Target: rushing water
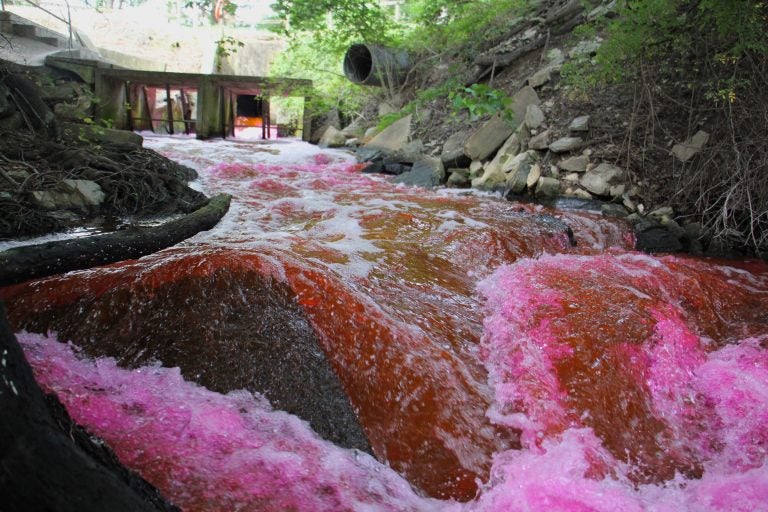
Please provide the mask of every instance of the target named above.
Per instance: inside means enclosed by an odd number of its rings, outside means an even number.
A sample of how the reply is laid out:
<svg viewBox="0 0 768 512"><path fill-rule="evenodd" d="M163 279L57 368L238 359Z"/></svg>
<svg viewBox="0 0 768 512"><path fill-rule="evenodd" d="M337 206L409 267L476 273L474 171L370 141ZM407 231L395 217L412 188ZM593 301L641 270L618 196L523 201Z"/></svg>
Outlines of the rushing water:
<svg viewBox="0 0 768 512"><path fill-rule="evenodd" d="M200 186L208 193L233 193L233 207L219 226L173 248L135 261L39 280L0 291L41 385L57 393L77 421L105 439L121 458L185 510L566 510L765 510L768 499L768 315L768 266L755 262L722 262L636 254L626 225L588 213L558 212L484 196L406 188L360 172L349 156L296 143L207 142L150 138L146 144L202 172ZM289 396L268 395L272 403L253 392L254 338L291 338L294 332L318 344L343 389L376 458L320 439L305 422L279 409L292 410ZM324 437L366 450L356 433L324 431L322 419L307 418ZM295 395L329 389L297 378ZM297 359L312 357L312 343Z"/></svg>

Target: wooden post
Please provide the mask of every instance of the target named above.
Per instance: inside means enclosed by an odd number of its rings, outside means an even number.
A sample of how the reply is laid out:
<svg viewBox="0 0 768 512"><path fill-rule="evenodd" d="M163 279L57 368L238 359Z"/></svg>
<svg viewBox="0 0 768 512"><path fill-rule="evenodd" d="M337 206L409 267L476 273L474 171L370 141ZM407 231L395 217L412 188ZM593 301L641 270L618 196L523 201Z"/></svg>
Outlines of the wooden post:
<svg viewBox="0 0 768 512"><path fill-rule="evenodd" d="M189 134L188 110L184 89L182 87L180 90L180 96L182 116L182 120L184 124L184 130L186 135L190 135Z"/></svg>
<svg viewBox="0 0 768 512"><path fill-rule="evenodd" d="M155 133L152 116L152 111L149 104L147 90L146 86L142 86L143 99L144 101L144 106L146 110L149 121L149 127L152 132Z"/></svg>
<svg viewBox="0 0 768 512"><path fill-rule="evenodd" d="M170 84L166 84L166 100L167 112L168 132L170 135L174 135L173 120L173 116L172 99L170 96Z"/></svg>
<svg viewBox="0 0 768 512"><path fill-rule="evenodd" d="M124 81L125 97L125 107L127 119L127 125L129 131L134 131L133 116L133 107L131 99L131 86L130 81Z"/></svg>

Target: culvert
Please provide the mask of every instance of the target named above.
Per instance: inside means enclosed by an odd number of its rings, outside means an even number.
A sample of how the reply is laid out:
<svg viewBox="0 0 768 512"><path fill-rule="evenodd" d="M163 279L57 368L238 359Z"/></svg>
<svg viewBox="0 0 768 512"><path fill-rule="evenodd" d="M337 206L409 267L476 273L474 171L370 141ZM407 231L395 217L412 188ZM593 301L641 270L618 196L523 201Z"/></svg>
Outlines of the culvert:
<svg viewBox="0 0 768 512"><path fill-rule="evenodd" d="M375 45L365 44L353 44L346 52L343 65L345 76L354 83L362 85L393 87L399 85L403 82L410 67L409 58L407 52L395 50Z"/></svg>

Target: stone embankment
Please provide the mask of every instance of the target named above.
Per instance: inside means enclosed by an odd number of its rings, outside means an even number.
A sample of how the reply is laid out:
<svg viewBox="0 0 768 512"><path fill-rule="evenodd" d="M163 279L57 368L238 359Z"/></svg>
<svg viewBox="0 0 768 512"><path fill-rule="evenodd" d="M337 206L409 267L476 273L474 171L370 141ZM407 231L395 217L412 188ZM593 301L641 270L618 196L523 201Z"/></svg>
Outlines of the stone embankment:
<svg viewBox="0 0 768 512"><path fill-rule="evenodd" d="M510 113L498 113L480 125L441 134L426 143L416 136L418 120L412 115L405 116L378 133L374 121L367 123L361 117L343 128L327 123L314 132L312 140L322 146L354 148L360 161L371 162L368 171L392 174L397 182L428 187L444 186L499 192L509 199L533 201L599 211L606 216L625 218L634 225L638 249L650 252L703 252L707 236L698 223L685 224L668 205L649 203L644 188L648 185L613 159L604 156L615 152L605 150L614 142L604 135L606 126L592 126L604 123L607 116L600 112L576 111L563 108L567 87L560 83L560 73L566 63L593 57L601 42L600 38L577 42L564 37L557 41L562 47L547 46L550 36L563 35L583 21L612 15L613 3L606 3L587 13L580 2L549 2L540 15L522 21L506 41L475 57L473 80L481 80L490 71L514 67L515 62L534 52L539 52L533 68L529 59L518 67L526 72L511 91ZM687 140L680 141L670 148L670 158L683 163L696 155L708 141L707 132L700 131ZM622 110L608 105L617 130L622 130ZM433 118L442 114L433 111L428 114Z"/></svg>

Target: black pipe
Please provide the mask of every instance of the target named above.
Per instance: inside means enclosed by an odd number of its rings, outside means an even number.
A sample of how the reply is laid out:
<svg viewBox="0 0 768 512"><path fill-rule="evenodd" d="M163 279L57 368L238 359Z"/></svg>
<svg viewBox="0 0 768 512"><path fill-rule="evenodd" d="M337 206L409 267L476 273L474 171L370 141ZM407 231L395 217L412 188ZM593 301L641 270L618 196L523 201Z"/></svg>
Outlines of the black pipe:
<svg viewBox="0 0 768 512"><path fill-rule="evenodd" d="M381 86L391 87L400 85L404 80L410 66L407 52L392 50L378 45L362 44L354 44L347 50L343 64L345 76L354 83L362 85Z"/></svg>

